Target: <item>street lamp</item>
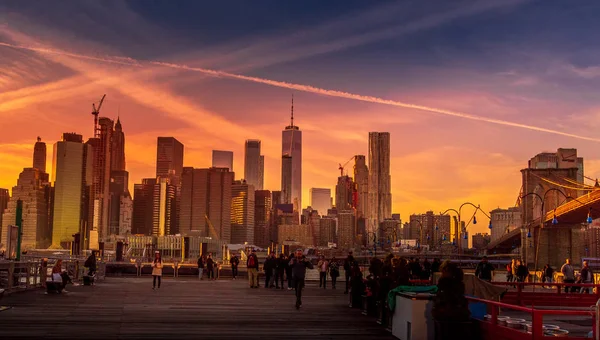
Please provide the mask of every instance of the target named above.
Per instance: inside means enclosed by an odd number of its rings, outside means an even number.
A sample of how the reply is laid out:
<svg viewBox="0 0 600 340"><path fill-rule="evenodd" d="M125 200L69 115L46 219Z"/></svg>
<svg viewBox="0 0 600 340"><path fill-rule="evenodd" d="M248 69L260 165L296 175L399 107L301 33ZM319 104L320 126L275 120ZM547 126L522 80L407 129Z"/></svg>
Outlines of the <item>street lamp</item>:
<svg viewBox="0 0 600 340"><path fill-rule="evenodd" d="M490 219L490 222L488 226L491 230L492 226L491 217L487 213L481 209L480 205L476 205L470 202L466 202L460 205L458 210L450 208L439 214L441 215L445 215L450 211L454 212L457 216L457 223L455 227L455 237L453 240L453 245L455 245L457 240L460 236L459 230L461 223L461 216L462 208L467 205L474 207L475 209L472 219L473 224L477 224L477 220L476 217L477 211L481 211L484 215ZM461 246L458 246L457 253L460 254L461 250ZM468 239L466 232L466 226L465 229L464 239Z"/></svg>
<svg viewBox="0 0 600 340"><path fill-rule="evenodd" d="M416 221L419 225L419 238L417 241L417 249L419 253L420 251L420 246L423 239L423 235L422 234L423 230L423 226L422 222L418 219L415 219L411 218L410 221L412 224L412 221Z"/></svg>

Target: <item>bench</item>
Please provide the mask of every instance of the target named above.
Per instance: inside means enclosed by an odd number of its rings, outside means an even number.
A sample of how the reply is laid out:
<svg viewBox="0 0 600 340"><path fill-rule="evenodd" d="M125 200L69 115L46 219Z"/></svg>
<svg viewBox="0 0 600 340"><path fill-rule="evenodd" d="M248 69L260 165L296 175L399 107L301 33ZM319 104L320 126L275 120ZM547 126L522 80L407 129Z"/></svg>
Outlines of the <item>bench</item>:
<svg viewBox="0 0 600 340"><path fill-rule="evenodd" d="M46 281L46 290L47 294L56 293L62 293L63 287L63 286L62 282L54 281Z"/></svg>

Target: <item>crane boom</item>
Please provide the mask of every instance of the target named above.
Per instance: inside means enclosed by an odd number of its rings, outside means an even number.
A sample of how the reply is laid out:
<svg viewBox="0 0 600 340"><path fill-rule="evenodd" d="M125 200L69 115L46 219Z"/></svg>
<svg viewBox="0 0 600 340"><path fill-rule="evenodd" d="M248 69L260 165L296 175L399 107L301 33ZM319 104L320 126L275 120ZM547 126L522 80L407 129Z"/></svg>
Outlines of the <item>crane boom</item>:
<svg viewBox="0 0 600 340"><path fill-rule="evenodd" d="M100 112L101 107L106 96L106 94L104 94L99 103L98 107L95 106L95 103L92 104L93 109L92 114L94 117L94 136L96 139L99 135L98 121L98 117Z"/></svg>
<svg viewBox="0 0 600 340"><path fill-rule="evenodd" d="M338 168L340 171L340 176L344 176L344 169L347 164L354 159L355 159L355 156L352 156L350 159L343 164L339 163L339 168Z"/></svg>

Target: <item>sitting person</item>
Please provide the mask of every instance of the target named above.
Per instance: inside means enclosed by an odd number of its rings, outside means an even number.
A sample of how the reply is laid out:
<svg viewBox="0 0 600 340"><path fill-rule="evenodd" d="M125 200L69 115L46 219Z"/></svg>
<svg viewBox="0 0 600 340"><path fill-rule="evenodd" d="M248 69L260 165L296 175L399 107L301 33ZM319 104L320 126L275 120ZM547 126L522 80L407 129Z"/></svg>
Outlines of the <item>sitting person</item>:
<svg viewBox="0 0 600 340"><path fill-rule="evenodd" d="M59 282L61 283L59 287L58 286L58 291L59 293L64 292L69 292L65 290L65 288L68 283L74 284L73 283L68 274L66 271L62 271L62 261L60 258L56 263L52 269L52 281L55 282Z"/></svg>

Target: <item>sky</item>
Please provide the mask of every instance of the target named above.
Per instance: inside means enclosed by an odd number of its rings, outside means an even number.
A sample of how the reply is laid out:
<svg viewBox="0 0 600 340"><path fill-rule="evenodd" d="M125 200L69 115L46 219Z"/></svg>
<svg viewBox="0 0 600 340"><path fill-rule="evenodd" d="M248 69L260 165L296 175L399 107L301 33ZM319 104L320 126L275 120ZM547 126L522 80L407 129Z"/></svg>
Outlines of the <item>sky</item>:
<svg viewBox="0 0 600 340"><path fill-rule="evenodd" d="M290 103L293 93L295 122L303 132L303 205L309 204L308 190L312 187L334 188L339 174L338 165L357 154L368 154L368 131L390 131L393 209L406 222L412 213L439 212L471 201L486 211L514 206L521 188L521 170L536 153L574 147L584 160L585 176L600 177L600 97L596 92L600 84L600 51L595 34L600 28L600 2L501 0L477 1L372 1L344 0L291 2L274 0L252 1L158 1L17 1L0 1L0 188L13 188L22 169L32 165L33 145L38 135L48 144L48 165L51 169L52 146L66 132L76 132L89 139L93 131L92 103L107 95L100 115L121 120L126 137L126 160L131 184L155 175L157 136L173 136L185 145L184 166L210 167L212 150L233 150L236 178L243 177L243 151L245 139L261 139L265 163L265 189L280 190L281 132L289 123ZM487 232L487 221L468 228L470 232Z"/></svg>

